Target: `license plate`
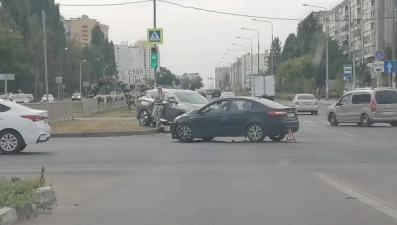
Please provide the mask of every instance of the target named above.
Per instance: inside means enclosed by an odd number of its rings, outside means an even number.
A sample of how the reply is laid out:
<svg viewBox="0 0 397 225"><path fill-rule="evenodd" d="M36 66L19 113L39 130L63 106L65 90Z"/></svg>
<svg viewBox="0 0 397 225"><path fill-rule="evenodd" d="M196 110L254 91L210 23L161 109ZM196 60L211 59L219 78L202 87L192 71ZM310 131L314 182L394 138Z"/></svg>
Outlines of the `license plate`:
<svg viewBox="0 0 397 225"><path fill-rule="evenodd" d="M380 114L387 116L391 116L396 115L396 112L392 112L388 111L390 112L383 112Z"/></svg>
<svg viewBox="0 0 397 225"><path fill-rule="evenodd" d="M287 117L295 117L295 113L287 113Z"/></svg>

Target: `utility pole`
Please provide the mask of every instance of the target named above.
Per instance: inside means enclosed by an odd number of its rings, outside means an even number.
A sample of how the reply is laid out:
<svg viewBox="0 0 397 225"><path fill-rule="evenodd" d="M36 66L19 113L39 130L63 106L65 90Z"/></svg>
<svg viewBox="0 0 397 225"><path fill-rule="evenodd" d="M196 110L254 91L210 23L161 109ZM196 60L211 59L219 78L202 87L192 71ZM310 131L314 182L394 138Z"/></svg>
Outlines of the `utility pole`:
<svg viewBox="0 0 397 225"><path fill-rule="evenodd" d="M47 102L49 102L48 97L49 99L48 80L48 71L47 58L47 54L46 37L46 33L45 16L45 10L42 10L42 14L43 36L44 56L44 60L45 74L45 84L46 98Z"/></svg>
<svg viewBox="0 0 397 225"><path fill-rule="evenodd" d="M395 31L396 21L395 9L396 5L394 0L393 3L393 32L392 49L392 60L395 61L396 59L396 42L395 44L396 38L396 29ZM394 87L396 90L397 88L396 73L393 73L390 82L390 87L392 87L393 85L392 83L394 82Z"/></svg>
<svg viewBox="0 0 397 225"><path fill-rule="evenodd" d="M156 0L153 0L153 14L154 12L153 17L153 28L156 28L157 24L156 23L157 18L156 13ZM156 87L157 83L157 67L155 67L153 68L154 72L154 84ZM159 54L158 52L160 51L157 51L158 56ZM157 47L155 44L154 47Z"/></svg>
<svg viewBox="0 0 397 225"><path fill-rule="evenodd" d="M376 50L380 50L381 48L381 22L379 18L377 19L375 19L376 25ZM375 18L379 17L380 15L380 1L375 1ZM382 73L378 72L377 73L377 87L382 87Z"/></svg>

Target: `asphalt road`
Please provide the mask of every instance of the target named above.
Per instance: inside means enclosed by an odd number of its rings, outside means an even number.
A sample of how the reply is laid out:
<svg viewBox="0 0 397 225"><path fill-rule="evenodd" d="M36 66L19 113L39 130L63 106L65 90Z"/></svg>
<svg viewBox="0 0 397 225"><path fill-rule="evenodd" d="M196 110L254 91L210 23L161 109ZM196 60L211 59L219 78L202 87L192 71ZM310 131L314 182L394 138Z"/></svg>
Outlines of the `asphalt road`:
<svg viewBox="0 0 397 225"><path fill-rule="evenodd" d="M76 139L53 139L47 143L30 146L20 155L0 155L0 175L10 176L15 175L22 176L34 174L42 165L46 166L46 180L52 184L58 195L58 205L52 212L39 214L35 224L65 224L103 225L114 224L182 224L284 224L305 225L336 224L385 225L397 223L397 129L386 125L379 125L369 128L346 125L331 128L325 121L324 111L327 106L321 105L320 116L300 115L301 129L296 135L298 143L274 143L267 140L262 143L249 143L240 138L217 139L211 143L199 142L184 144L172 140L168 134L143 136ZM18 224L32 224L29 220Z"/></svg>

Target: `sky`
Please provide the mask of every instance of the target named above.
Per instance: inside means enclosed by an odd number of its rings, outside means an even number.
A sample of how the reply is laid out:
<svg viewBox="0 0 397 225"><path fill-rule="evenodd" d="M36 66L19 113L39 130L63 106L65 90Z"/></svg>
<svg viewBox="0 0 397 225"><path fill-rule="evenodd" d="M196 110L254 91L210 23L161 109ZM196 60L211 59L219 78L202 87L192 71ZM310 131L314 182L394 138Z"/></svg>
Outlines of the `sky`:
<svg viewBox="0 0 397 225"><path fill-rule="evenodd" d="M157 28L164 28L164 43L160 47L160 65L169 69L178 76L184 73L200 73L206 86L214 82L208 79L214 77L216 65L226 65L234 60L233 57L227 57L229 61L221 60L225 54L237 56L237 53L227 51L227 49L239 51L241 57L244 53L244 47L232 46L232 43L245 46L247 51L251 51L251 42L236 38L239 36L253 40L254 55L257 50L257 33L240 29L243 27L258 30L260 34L260 53L270 48L271 38L271 24L252 21L250 18L217 14L184 8L157 1ZM66 6L66 4L101 4L131 2L135 2L140 0L55 0L60 6L61 13L66 19L79 17L85 15L109 26L109 38L116 44L128 41L129 44L134 44L137 40L146 38L146 30L153 27L153 2L147 2L118 6ZM225 12L267 17L304 19L312 11L316 11L319 9L305 7L301 4L314 5L329 8L336 6L342 0L214 0L166 0L174 3ZM293 20L265 19L272 22L274 27L274 37L278 36L283 44L289 33L296 33L297 25L300 20Z"/></svg>

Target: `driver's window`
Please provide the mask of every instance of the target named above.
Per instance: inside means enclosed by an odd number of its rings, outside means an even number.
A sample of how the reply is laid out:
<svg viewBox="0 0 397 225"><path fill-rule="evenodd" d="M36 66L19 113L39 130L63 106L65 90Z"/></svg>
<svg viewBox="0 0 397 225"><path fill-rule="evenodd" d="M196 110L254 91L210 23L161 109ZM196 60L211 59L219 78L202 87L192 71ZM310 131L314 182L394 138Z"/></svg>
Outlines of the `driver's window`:
<svg viewBox="0 0 397 225"><path fill-rule="evenodd" d="M227 106L228 100L224 100L226 101L219 101L212 104L206 107L203 111L204 112L225 112L227 108Z"/></svg>
<svg viewBox="0 0 397 225"><path fill-rule="evenodd" d="M340 103L341 105L345 105L349 103L350 102L351 94L347 94L349 95L345 95L345 96L341 98Z"/></svg>
<svg viewBox="0 0 397 225"><path fill-rule="evenodd" d="M164 92L164 100L168 101L169 98L174 98L174 96L168 92Z"/></svg>

